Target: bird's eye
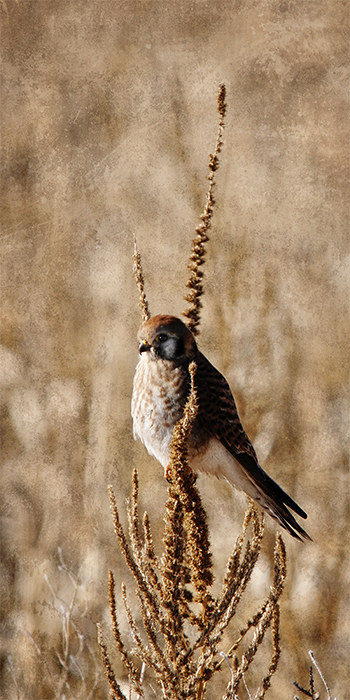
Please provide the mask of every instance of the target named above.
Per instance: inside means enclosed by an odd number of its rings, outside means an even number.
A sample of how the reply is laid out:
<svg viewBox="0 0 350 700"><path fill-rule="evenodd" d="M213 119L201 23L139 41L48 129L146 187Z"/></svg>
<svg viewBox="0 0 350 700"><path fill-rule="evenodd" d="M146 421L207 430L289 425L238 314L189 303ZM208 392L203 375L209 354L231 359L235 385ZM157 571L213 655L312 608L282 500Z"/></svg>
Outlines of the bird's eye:
<svg viewBox="0 0 350 700"><path fill-rule="evenodd" d="M168 337L165 333L160 333L162 334L157 335L155 339L156 341L162 343L166 341Z"/></svg>

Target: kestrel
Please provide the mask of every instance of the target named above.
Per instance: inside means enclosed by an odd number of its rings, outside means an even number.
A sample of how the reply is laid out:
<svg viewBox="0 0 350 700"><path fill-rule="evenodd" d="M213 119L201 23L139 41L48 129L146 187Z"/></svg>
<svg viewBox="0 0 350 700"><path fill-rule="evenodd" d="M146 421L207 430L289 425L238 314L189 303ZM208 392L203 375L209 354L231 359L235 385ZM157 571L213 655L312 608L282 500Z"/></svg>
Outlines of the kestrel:
<svg viewBox="0 0 350 700"><path fill-rule="evenodd" d="M174 426L181 417L190 389L189 363L194 360L197 365L195 380L198 409L188 444L188 463L193 473L204 472L226 480L232 486L243 491L263 508L297 539L312 539L296 520L288 508L304 519L308 516L302 509L259 465L256 453L240 422L235 402L229 386L222 374L214 367L198 349L194 336L180 319L167 315L158 315L143 323L138 334L140 359L137 366L133 384L132 413L135 439L140 438L151 455L155 456L165 469L169 463L170 446Z"/></svg>

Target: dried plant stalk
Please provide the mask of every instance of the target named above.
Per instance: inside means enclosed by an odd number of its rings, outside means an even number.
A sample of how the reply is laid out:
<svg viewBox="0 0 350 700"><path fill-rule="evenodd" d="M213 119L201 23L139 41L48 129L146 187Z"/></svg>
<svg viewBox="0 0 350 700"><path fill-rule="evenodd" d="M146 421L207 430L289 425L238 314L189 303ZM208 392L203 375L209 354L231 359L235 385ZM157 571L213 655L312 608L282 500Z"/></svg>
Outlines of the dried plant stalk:
<svg viewBox="0 0 350 700"><path fill-rule="evenodd" d="M184 510L184 523L187 534L187 545L190 557L191 573L191 579L197 593L196 601L202 602L203 594L208 595L207 590L213 581L212 567L206 514L201 502L200 495L194 484L194 476L187 463L187 440L197 413L197 398L194 383L194 378L196 370L196 362L190 362L189 371L191 379L191 391L184 412L184 416L175 427L170 447L170 468L167 472L168 478L178 495ZM205 602L209 602L208 596Z"/></svg>
<svg viewBox="0 0 350 700"><path fill-rule="evenodd" d="M213 194L213 190L215 183L215 173L219 166L219 154L221 150L226 108L225 99L226 89L223 83L219 88L218 101L218 111L220 116L217 137L214 154L210 154L208 163L209 173L208 177L209 183L205 207L201 217L201 223L196 229L196 235L193 240L191 253L188 267L190 274L186 287L190 290L184 298L189 304L189 308L182 313L188 319L187 324L194 335L198 335L199 331L201 301L200 298L203 294L203 272L200 268L205 263L205 243L209 240L208 233L211 223L215 201ZM144 287L144 280L140 253L137 248L136 236L134 238L133 270L139 293L139 303L142 313L142 322L149 320L151 316L149 309Z"/></svg>
<svg viewBox="0 0 350 700"><path fill-rule="evenodd" d="M141 261L141 255L137 248L136 235L134 239L133 270L139 293L139 305L141 309L142 313L142 323L150 319L151 315L149 311L148 304L145 293L144 288L144 280Z"/></svg>
<svg viewBox="0 0 350 700"><path fill-rule="evenodd" d="M209 186L204 211L200 218L202 223L196 228L196 235L193 241L189 264L190 275L186 286L190 290L185 297L185 301L189 302L189 308L182 313L188 319L187 324L194 335L198 335L199 331L200 315L200 309L202 305L200 298L203 294L203 272L200 268L205 263L205 243L209 240L208 231L211 225L211 221L215 202L213 194L213 190L215 183L215 174L219 165L219 154L221 150L226 108L225 99L226 92L225 85L221 84L218 97L218 111L220 116L217 139L214 154L210 154L208 167L210 172L208 176Z"/></svg>
<svg viewBox="0 0 350 700"><path fill-rule="evenodd" d="M102 631L102 626L97 622L98 642L100 649L101 656L106 676L108 681L109 687L109 695L111 700L127 700L118 683L115 677L111 664L105 643L104 643Z"/></svg>
<svg viewBox="0 0 350 700"><path fill-rule="evenodd" d="M126 650L122 641L117 620L115 593L115 585L113 573L109 571L108 593L109 595L110 610L112 625L116 647L120 655L124 665L127 668L129 675L132 679L138 694L143 697L143 692L138 680L138 673Z"/></svg>

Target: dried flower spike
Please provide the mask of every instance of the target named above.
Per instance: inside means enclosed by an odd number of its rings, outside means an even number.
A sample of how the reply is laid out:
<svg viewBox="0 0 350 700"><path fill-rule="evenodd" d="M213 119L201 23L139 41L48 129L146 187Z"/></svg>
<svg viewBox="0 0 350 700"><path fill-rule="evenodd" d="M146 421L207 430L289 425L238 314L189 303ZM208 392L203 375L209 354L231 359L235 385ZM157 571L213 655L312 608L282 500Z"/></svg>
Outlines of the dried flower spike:
<svg viewBox="0 0 350 700"><path fill-rule="evenodd" d="M196 229L196 235L193 241L189 264L190 276L186 286L190 290L185 297L185 301L189 302L189 308L182 313L188 320L187 325L194 335L198 335L199 331L201 301L200 298L203 294L203 287L202 282L203 276L203 272L200 268L205 262L205 244L209 239L207 233L211 225L211 220L215 201L213 196L214 178L214 174L217 170L219 164L218 155L221 151L225 112L226 112L225 96L226 92L225 85L221 84L218 98L218 109L220 116L217 139L214 154L210 154L208 167L210 172L208 176L209 184L206 203L203 214L200 216L202 222Z"/></svg>
<svg viewBox="0 0 350 700"><path fill-rule="evenodd" d="M142 311L142 323L150 319L151 315L149 311L148 304L145 293L144 288L144 280L141 261L141 256L137 248L136 236L134 236L133 270L139 293L139 305Z"/></svg>

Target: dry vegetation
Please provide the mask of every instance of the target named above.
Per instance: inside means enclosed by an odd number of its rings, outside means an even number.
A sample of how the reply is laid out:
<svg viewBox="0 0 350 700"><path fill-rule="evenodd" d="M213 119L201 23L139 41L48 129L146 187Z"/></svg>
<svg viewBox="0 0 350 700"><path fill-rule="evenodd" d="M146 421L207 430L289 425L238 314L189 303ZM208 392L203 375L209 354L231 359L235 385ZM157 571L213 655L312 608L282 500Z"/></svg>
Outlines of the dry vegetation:
<svg viewBox="0 0 350 700"><path fill-rule="evenodd" d="M171 700L200 700L213 694L218 697L217 685L210 682L222 668L224 658L231 671L222 700L233 700L263 641L267 631L271 626L272 646L271 661L255 695L255 700L262 700L271 684L271 678L277 668L281 650L279 636L280 600L286 577L286 556L284 543L280 535L276 537L273 581L265 602L236 634L226 653L221 648L223 635L233 619L250 580L259 556L264 529L263 514L259 516L252 502L246 514L241 535L236 542L226 568L220 594L216 598L211 591L214 577L206 514L193 475L187 464L186 445L197 411L197 401L194 383L196 364L192 362L189 368L191 376L191 391L182 418L175 427L171 447L171 459L168 471L169 489L165 507L164 550L161 559L155 555L148 514L144 513L142 529L138 512L138 477L135 469L133 476L133 492L128 514L130 545L121 525L113 490L110 486L110 496L115 532L126 563L136 581L143 628L143 635L127 602L126 589L123 585L123 601L135 646L131 653L127 652L120 633L113 572L109 571L109 599L115 645L130 679L130 687L142 698L152 697L147 690L151 686L149 679L145 685L140 679L145 675L136 668L135 658L141 659L144 669L150 670L156 678L161 697ZM111 700L127 700L115 675L103 637L101 625L99 625L99 642L105 671L109 684ZM245 541L250 523L252 527L251 539ZM246 635L253 630L254 635L249 644ZM209 683L209 695L205 692Z"/></svg>
<svg viewBox="0 0 350 700"><path fill-rule="evenodd" d="M126 581L131 611L135 609L134 584L113 541L106 486L112 482L121 520L134 466L139 469L139 509L149 512L156 554L160 554L166 489L161 469L132 438L129 398L136 359L137 297L130 264L135 233L141 250L152 312L181 314L190 240L204 203L207 154L212 145L216 120L213 96L222 79L227 87L225 150L217 176L215 232L207 246L206 291L203 304L200 347L227 377L238 401L242 421L265 467L308 512L312 546L287 541L288 575L281 603L281 659L270 693L271 700L305 696L292 682L307 690L308 650L312 648L333 695L345 699L348 687L349 591L348 537L349 519L347 434L348 400L348 150L345 76L348 62L347 3L262 0L214 3L175 1L119 2L3 0L1 7L2 94L1 411L1 533L2 697L25 700L60 697L104 699L108 691L98 658L96 621L109 628L106 582L110 567L118 579L115 593L118 610L123 606L119 582ZM197 481L212 536L214 574L222 573L239 533L246 503L223 484L202 477ZM268 522L260 556L236 619L237 629L262 605L270 589L275 524ZM247 671L247 686L254 693L269 664L270 649ZM110 660L128 696L128 680L116 653ZM216 692L221 698L232 673L223 658L227 674ZM126 616L119 621L123 637L130 635ZM221 649L229 650L231 638L224 632ZM219 582L214 580L212 596L219 596Z"/></svg>

